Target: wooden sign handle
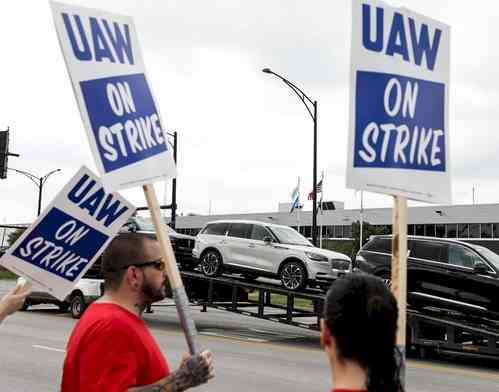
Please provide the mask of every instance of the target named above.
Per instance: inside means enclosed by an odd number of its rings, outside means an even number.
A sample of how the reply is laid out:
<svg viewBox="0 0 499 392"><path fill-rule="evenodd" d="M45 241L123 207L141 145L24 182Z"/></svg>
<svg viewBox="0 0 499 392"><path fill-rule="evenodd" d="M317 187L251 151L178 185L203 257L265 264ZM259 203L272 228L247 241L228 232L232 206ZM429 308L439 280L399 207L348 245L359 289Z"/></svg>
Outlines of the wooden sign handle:
<svg viewBox="0 0 499 392"><path fill-rule="evenodd" d="M405 356L406 334L406 317L407 289L407 198L395 195L394 199L392 249L391 284L391 289L397 301L398 307L398 311L397 334L396 343L402 355L400 359L400 372L402 385L405 389Z"/></svg>
<svg viewBox="0 0 499 392"><path fill-rule="evenodd" d="M166 269L180 321L182 327L186 338L190 353L195 354L202 352L197 341L197 331L193 320L189 313L189 303L181 277L177 265L175 256L166 227L166 225L161 215L159 205L154 188L150 183L143 186L144 192L160 246L161 250L161 254L166 264Z"/></svg>

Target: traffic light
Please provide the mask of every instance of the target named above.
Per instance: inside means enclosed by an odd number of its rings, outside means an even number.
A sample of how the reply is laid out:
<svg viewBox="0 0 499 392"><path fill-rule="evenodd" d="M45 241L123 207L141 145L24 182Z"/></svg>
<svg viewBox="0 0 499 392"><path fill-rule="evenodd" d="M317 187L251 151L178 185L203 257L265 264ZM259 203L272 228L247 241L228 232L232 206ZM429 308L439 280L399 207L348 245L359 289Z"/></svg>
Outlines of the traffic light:
<svg viewBox="0 0 499 392"><path fill-rule="evenodd" d="M6 179L7 177L8 158L9 148L9 130L5 131L0 131L0 179Z"/></svg>

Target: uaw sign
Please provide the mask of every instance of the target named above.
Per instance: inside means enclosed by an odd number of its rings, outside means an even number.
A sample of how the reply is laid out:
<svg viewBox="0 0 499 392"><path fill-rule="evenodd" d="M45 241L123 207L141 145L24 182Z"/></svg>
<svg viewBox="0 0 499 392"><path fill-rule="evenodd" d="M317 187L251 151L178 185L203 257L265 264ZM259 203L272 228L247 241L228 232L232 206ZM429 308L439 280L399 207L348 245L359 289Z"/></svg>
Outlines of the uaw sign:
<svg viewBox="0 0 499 392"><path fill-rule="evenodd" d="M0 264L17 274L29 278L33 283L61 300L68 294L80 278L92 265L122 226L134 212L135 208L118 194L106 192L98 178L86 168L82 167L34 223L10 248L0 260Z"/></svg>
<svg viewBox="0 0 499 392"><path fill-rule="evenodd" d="M152 183L163 178L175 176L176 171L171 149L168 145L158 108L148 81L134 25L132 18L90 9L61 4L52 2L52 8L56 29L95 161L107 190L112 191Z"/></svg>
<svg viewBox="0 0 499 392"><path fill-rule="evenodd" d="M353 15L351 63L350 124L347 171L347 187L400 196L432 203L449 203L451 198L450 174L448 101L449 97L449 42L450 28L446 25L404 9L392 8L381 2L353 0Z"/></svg>

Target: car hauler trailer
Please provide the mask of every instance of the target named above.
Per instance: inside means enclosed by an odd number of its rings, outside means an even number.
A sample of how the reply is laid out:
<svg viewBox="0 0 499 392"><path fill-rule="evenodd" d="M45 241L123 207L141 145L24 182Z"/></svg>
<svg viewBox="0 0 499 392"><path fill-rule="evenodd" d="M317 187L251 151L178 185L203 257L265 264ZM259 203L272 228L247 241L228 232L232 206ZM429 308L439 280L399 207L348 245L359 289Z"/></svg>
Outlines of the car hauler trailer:
<svg viewBox="0 0 499 392"><path fill-rule="evenodd" d="M249 282L233 276L224 276L211 278L195 272L182 272L182 277L191 301L202 306L202 311L206 312L209 308L215 308L223 310L304 328L318 330L320 317L325 299L323 291L309 289L298 292L284 289L278 284L258 282Z"/></svg>
<svg viewBox="0 0 499 392"><path fill-rule="evenodd" d="M408 338L412 347L416 349L419 357L425 358L431 352L438 354L457 354L471 357L495 359L499 359L499 322L488 320L468 317L462 314L443 311L439 310L422 312L413 310L408 310L407 324L408 328Z"/></svg>
<svg viewBox="0 0 499 392"><path fill-rule="evenodd" d="M201 311L206 312L208 307L313 330L319 330L319 322L323 311L325 299L324 291L311 289L303 290L298 292L284 289L279 283L252 282L233 276L208 277L196 272L182 272L182 277L191 301L202 307ZM468 316L459 313L435 309L431 310L427 309L419 310L407 309L407 349L424 358L431 353L440 354L454 354L491 359L499 359L499 322Z"/></svg>

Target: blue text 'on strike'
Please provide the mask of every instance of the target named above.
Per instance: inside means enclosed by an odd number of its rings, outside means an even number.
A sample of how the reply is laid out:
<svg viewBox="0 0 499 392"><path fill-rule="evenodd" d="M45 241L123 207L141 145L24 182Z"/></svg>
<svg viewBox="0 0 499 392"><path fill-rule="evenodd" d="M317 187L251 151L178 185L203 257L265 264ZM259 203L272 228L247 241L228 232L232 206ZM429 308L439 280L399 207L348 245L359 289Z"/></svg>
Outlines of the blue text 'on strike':
<svg viewBox="0 0 499 392"><path fill-rule="evenodd" d="M397 75L373 72L357 71L356 78L354 160L354 167L375 168L391 168L440 172L446 172L445 111L445 84Z"/></svg>
<svg viewBox="0 0 499 392"><path fill-rule="evenodd" d="M39 268L73 283L87 266L108 239L109 237L61 210L54 207L47 214L18 246L13 251L13 255Z"/></svg>
<svg viewBox="0 0 499 392"><path fill-rule="evenodd" d="M105 171L107 173L129 166L167 151L167 146L159 116L148 82L144 74L131 74L84 81L79 82L99 154Z"/></svg>

